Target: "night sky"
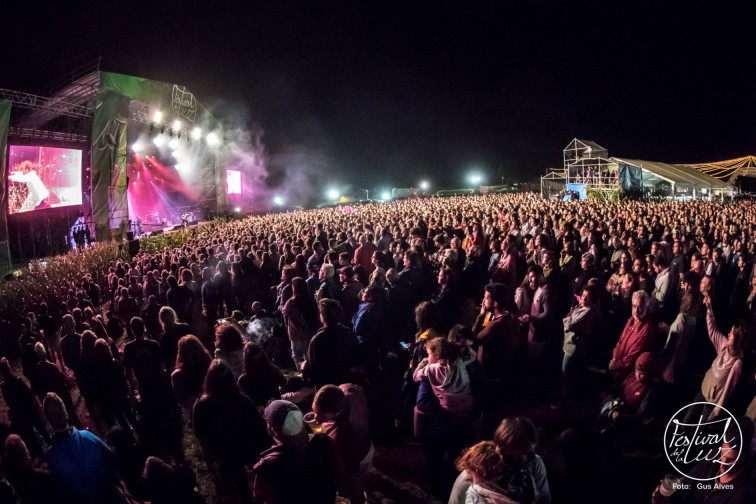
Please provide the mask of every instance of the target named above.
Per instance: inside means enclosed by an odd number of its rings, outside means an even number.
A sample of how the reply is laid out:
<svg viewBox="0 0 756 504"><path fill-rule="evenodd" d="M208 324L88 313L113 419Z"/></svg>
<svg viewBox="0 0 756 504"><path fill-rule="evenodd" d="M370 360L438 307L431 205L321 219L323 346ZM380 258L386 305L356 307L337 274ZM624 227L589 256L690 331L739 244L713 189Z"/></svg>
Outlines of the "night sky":
<svg viewBox="0 0 756 504"><path fill-rule="evenodd" d="M426 178L435 186L460 187L471 169L481 170L491 184L501 175L527 179L561 165L561 150L575 137L596 141L615 155L676 163L717 161L756 153L756 33L753 2L604 2L371 2L367 1L175 2L100 2L47 3L43 12L35 1L4 9L0 61L0 87L38 93L73 69L102 55L102 69L185 85L219 118L247 129L261 128L269 169L268 184L285 184L296 170L309 170L314 185L351 184L353 188L404 187Z"/></svg>

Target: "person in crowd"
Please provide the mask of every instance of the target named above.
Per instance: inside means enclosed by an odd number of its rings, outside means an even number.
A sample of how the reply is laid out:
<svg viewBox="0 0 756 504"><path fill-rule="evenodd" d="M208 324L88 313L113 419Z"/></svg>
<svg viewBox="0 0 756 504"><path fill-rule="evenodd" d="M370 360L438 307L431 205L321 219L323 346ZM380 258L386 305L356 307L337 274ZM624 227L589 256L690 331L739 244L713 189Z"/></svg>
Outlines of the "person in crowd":
<svg viewBox="0 0 756 504"><path fill-rule="evenodd" d="M383 305L378 300L381 291L379 287L372 286L363 289L361 296L362 301L351 321L355 338L355 352L358 360L366 372L370 384L376 384L379 379L379 365L381 350L383 333L385 326L384 322L385 318Z"/></svg>
<svg viewBox="0 0 756 504"><path fill-rule="evenodd" d="M264 504L294 504L304 502L315 504L332 504L336 497L336 473L333 448L327 434L317 433L310 438L304 427L303 414L295 404L284 400L275 400L266 406L264 417L268 432L276 443L261 453L260 460L254 467L253 492L254 502Z"/></svg>
<svg viewBox="0 0 756 504"><path fill-rule="evenodd" d="M562 372L564 376L565 394L568 399L574 397L577 390L582 389L581 385L586 376L588 347L595 331L598 315L596 305L598 301L598 292L588 285L583 291L578 305L563 319L564 332Z"/></svg>
<svg viewBox="0 0 756 504"><path fill-rule="evenodd" d="M536 427L529 418L520 416L505 418L497 428L493 440L497 452L501 457L501 462L496 472L491 473L497 475L496 481L486 481L484 487L488 493L503 496L494 502L513 502L535 504L550 504L551 494L544 463L540 456L535 454L538 438ZM449 503L453 504L466 502L467 491L474 485L473 476L462 470L455 482L449 498ZM483 490L479 488L471 491Z"/></svg>
<svg viewBox="0 0 756 504"><path fill-rule="evenodd" d="M227 322L217 326L215 330L215 359L220 359L227 363L232 371L236 380L243 373L243 349L244 343L242 334L238 327L231 323Z"/></svg>
<svg viewBox="0 0 756 504"><path fill-rule="evenodd" d="M327 385L318 390L312 404L312 409L323 431L332 442L335 464L337 488L340 496L348 499L353 503L365 501L365 481L366 475L372 464L374 450L370 435L368 403L364 392L359 386L352 384L343 384L339 386Z"/></svg>
<svg viewBox="0 0 756 504"><path fill-rule="evenodd" d="M115 456L108 446L97 436L86 430L79 430L69 425L67 412L62 400L53 393L48 393L43 403L44 414L54 433L54 437L45 455L45 459L52 478L62 493L76 502L96 504L106 502L116 504L129 504L118 483L117 464Z"/></svg>
<svg viewBox="0 0 756 504"><path fill-rule="evenodd" d="M252 342L247 342L244 347L244 372L239 376L238 383L240 390L248 396L259 408L264 406L271 400L280 399L279 388L285 385L287 380L279 368L273 363L260 345Z"/></svg>
<svg viewBox="0 0 756 504"><path fill-rule="evenodd" d="M194 401L200 396L206 372L212 360L210 353L194 335L187 335L179 338L175 367L170 377L174 394L179 403L193 405Z"/></svg>
<svg viewBox="0 0 756 504"><path fill-rule="evenodd" d="M471 483L464 495L460 495L460 502L475 504L480 504L494 502L513 502L504 494L500 493L496 483L501 473L502 461L502 456L497 450L495 444L490 441L482 441L467 449L456 461L457 470L465 472Z"/></svg>
<svg viewBox="0 0 756 504"><path fill-rule="evenodd" d="M54 364L48 360L47 352L41 343L35 344L35 351L38 359L37 370L39 377L40 392L44 395L50 392L56 393L63 400L70 417L74 425L78 428L82 428L82 425L78 417L69 389L68 381L64 373Z"/></svg>
<svg viewBox="0 0 756 504"><path fill-rule="evenodd" d="M290 342L292 358L296 368L299 372L305 359L310 340L317 330L318 321L317 306L313 297L309 293L305 282L300 276L290 280L291 294L282 307L281 312Z"/></svg>
<svg viewBox="0 0 756 504"><path fill-rule="evenodd" d="M12 486L17 498L23 503L56 504L54 503L65 502L47 468L42 467L38 468L33 465L31 455L26 445L20 436L16 434L10 434L5 440L3 451L3 468L8 480Z"/></svg>
<svg viewBox="0 0 756 504"><path fill-rule="evenodd" d="M196 435L216 457L221 467L222 472L233 484L242 502L251 503L252 497L244 468L253 466L260 458L260 454L269 444L264 422L253 402L239 391L233 371L225 361L216 358L210 365L205 378L202 395L193 406L193 424Z"/></svg>
<svg viewBox="0 0 756 504"><path fill-rule="evenodd" d="M352 361L353 336L347 328L340 324L343 314L341 307L336 300L325 298L318 303L320 320L323 325L322 329L314 335L309 344L306 359L302 366L302 371L306 380L314 386L316 390L325 385L330 384L339 385L348 381L348 370Z"/></svg>
<svg viewBox="0 0 756 504"><path fill-rule="evenodd" d="M701 417L706 421L710 422L718 418L727 401L738 384L742 373L744 352L748 345L749 330L746 324L741 320L735 321L727 337L718 330L712 307L711 297L706 296L703 301L707 311L706 319L709 337L716 350L717 356L704 377L701 387L694 402L700 403L694 407L690 407L684 421L691 421Z"/></svg>
<svg viewBox="0 0 756 504"><path fill-rule="evenodd" d="M517 320L507 309L512 303L509 301L511 293L506 286L502 284L493 283L486 286L483 301L480 312L472 328L478 348L478 359L482 364L487 379L493 381L501 380L512 373L513 363L519 344L519 338Z"/></svg>
<svg viewBox="0 0 756 504"><path fill-rule="evenodd" d="M637 357L643 352L652 350L653 340L653 327L648 315L650 300L649 296L644 290L638 290L632 296L632 316L628 321L612 353L612 358L609 362L608 369L615 382L620 383L631 373Z"/></svg>
<svg viewBox="0 0 756 504"><path fill-rule="evenodd" d="M159 337L160 346L164 361L165 368L168 373L172 372L176 362L176 358L178 342L180 338L190 333L190 328L188 324L183 322L179 322L179 318L175 310L169 306L165 306L159 309L159 318L162 331Z"/></svg>
<svg viewBox="0 0 756 504"><path fill-rule="evenodd" d="M601 411L602 428L614 437L623 437L627 440L637 430L651 424L659 413L660 387L658 360L651 352L644 352L636 359L634 372L628 375L619 387L604 401Z"/></svg>
<svg viewBox="0 0 756 504"><path fill-rule="evenodd" d="M19 377L12 373L10 363L3 356L0 360L0 389L4 401L8 408L7 415L12 429L20 435L35 454L40 455L43 451L37 436L49 444L50 437L40 414L39 401L26 383Z"/></svg>

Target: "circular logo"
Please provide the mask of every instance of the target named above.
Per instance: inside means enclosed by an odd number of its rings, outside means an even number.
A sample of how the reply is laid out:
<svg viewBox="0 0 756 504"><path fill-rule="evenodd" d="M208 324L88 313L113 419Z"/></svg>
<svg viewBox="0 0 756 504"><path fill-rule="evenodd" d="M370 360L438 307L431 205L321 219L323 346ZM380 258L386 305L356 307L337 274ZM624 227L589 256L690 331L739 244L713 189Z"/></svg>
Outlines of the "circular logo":
<svg viewBox="0 0 756 504"><path fill-rule="evenodd" d="M721 411L718 419L709 421L703 413L719 406L709 402L697 402L685 406L676 412L667 424L664 435L664 451L671 465L682 475L692 480L701 481L713 480L730 471L738 462L743 442L743 434L735 417L723 407L718 407ZM715 471L706 470L699 474L714 474L710 477L703 478L690 475L691 469L701 464L711 464L719 469Z"/></svg>

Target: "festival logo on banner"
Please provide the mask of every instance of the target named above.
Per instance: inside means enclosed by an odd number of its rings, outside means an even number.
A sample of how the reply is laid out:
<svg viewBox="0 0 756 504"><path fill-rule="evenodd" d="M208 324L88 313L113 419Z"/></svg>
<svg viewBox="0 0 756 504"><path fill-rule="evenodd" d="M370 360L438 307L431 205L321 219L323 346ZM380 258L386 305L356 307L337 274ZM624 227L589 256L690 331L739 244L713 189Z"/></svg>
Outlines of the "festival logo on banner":
<svg viewBox="0 0 756 504"><path fill-rule="evenodd" d="M174 84L172 94L172 103L173 113L178 116L185 118L189 121L194 122L196 118L197 108L195 97L191 92L187 91L185 87L180 87Z"/></svg>
<svg viewBox="0 0 756 504"><path fill-rule="evenodd" d="M686 422L685 417L689 409L694 408L700 411L702 406L719 407L713 403L700 402L687 405L676 412L667 424L664 435L664 451L669 461L677 472L691 480L702 482L715 480L735 467L743 448L743 435L736 418L724 408L720 407L721 412L717 419L710 421L701 414ZM710 464L718 469L704 472L712 476L701 478L702 474L696 471L698 477L691 475L691 469L698 464ZM719 488L726 488L725 485L717 484ZM687 488L684 484L678 488ZM704 488L699 482L699 488Z"/></svg>

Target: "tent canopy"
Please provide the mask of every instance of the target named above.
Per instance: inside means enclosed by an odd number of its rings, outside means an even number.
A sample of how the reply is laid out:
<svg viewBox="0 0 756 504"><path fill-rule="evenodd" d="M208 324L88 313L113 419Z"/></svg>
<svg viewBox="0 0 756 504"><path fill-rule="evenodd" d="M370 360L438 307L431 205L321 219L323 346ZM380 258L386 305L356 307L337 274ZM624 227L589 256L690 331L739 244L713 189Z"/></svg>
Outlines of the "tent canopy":
<svg viewBox="0 0 756 504"><path fill-rule="evenodd" d="M733 187L726 182L705 174L693 168L659 162L622 158L612 157L611 160L618 163L625 163L640 167L643 171L643 186L650 186L661 181L666 181L673 185L677 191L689 191L705 189L709 191L729 193L733 192Z"/></svg>

